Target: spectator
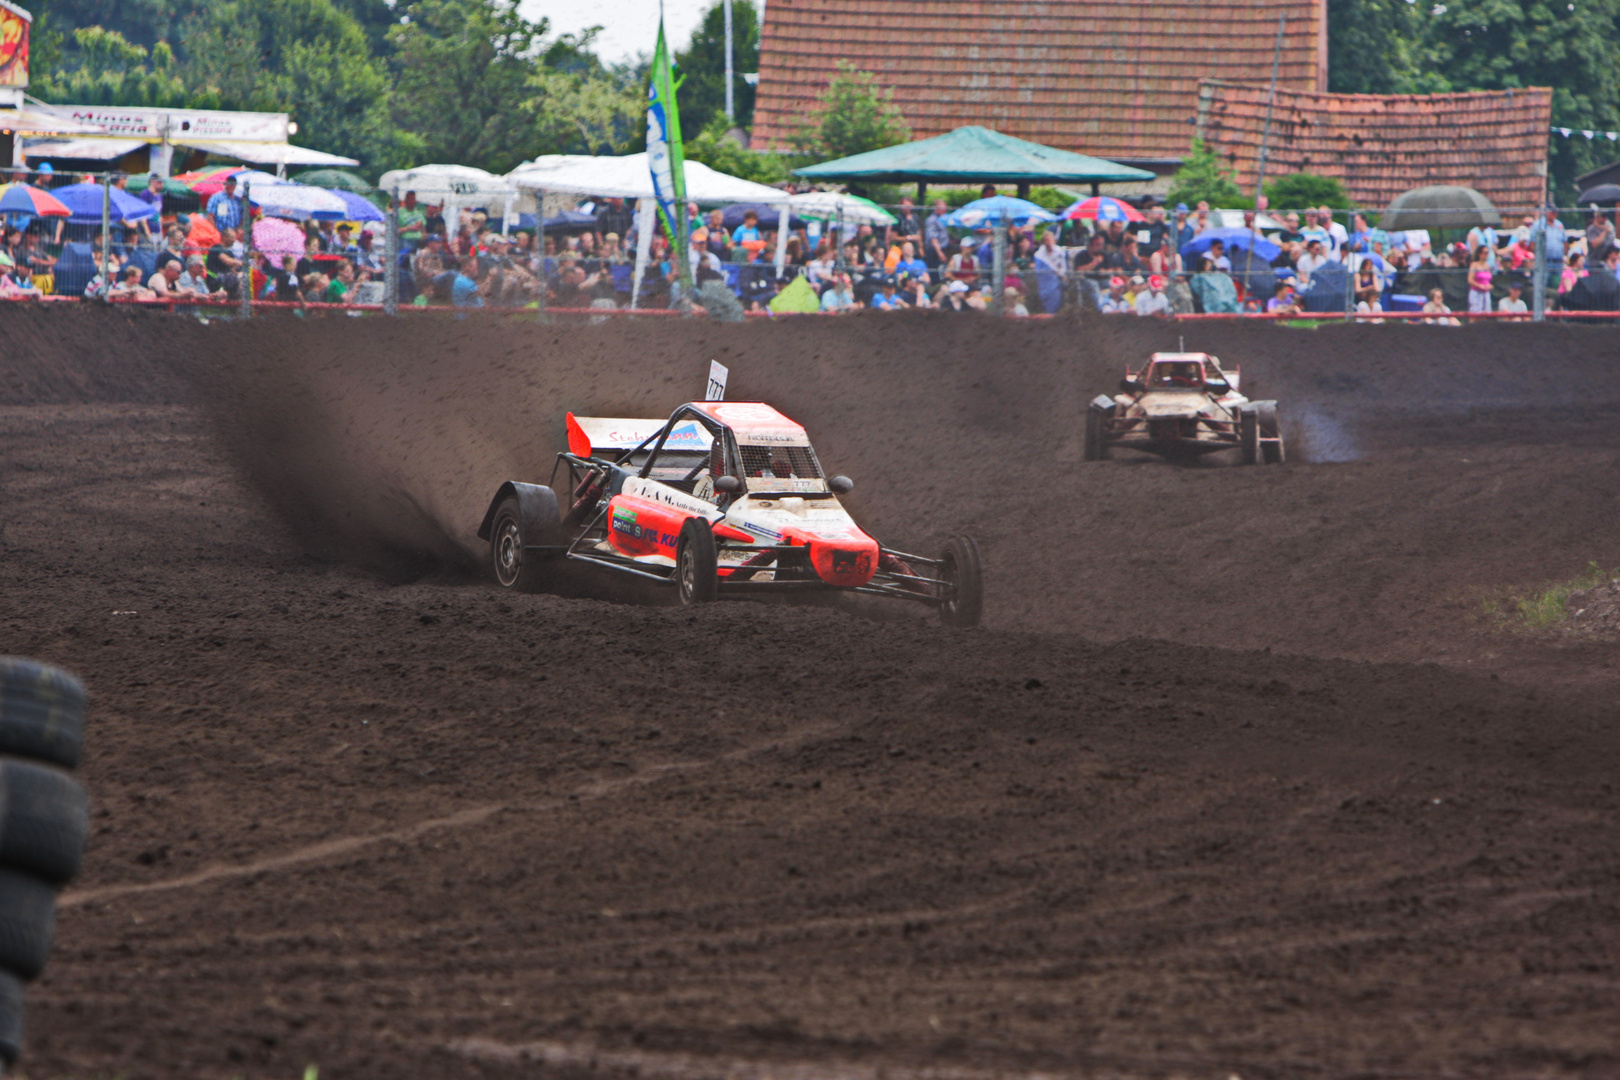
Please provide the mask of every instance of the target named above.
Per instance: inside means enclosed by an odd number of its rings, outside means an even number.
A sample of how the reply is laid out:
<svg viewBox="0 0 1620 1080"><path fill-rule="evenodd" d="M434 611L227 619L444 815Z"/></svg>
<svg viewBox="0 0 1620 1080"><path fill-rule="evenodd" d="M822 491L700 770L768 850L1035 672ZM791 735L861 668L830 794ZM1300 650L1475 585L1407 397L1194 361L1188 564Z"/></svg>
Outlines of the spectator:
<svg viewBox="0 0 1620 1080"><path fill-rule="evenodd" d="M1068 264L1069 252L1056 244L1056 229L1048 228L1042 237L1041 245L1034 254L1034 275L1037 291L1043 312L1049 314L1056 313L1061 307L1063 284Z"/></svg>
<svg viewBox="0 0 1620 1080"><path fill-rule="evenodd" d="M953 279L968 284L977 282L979 262L973 253L973 241L965 236L960 242L960 250L952 256L947 267L947 272Z"/></svg>
<svg viewBox="0 0 1620 1080"><path fill-rule="evenodd" d="M935 200L933 211L924 223L924 259L931 269L937 269L944 266L951 258L949 229L945 222L949 212L948 205L944 199Z"/></svg>
<svg viewBox="0 0 1620 1080"><path fill-rule="evenodd" d="M327 251L350 258L358 254L358 248L353 239L353 228L348 222L337 224L335 239L329 241Z"/></svg>
<svg viewBox="0 0 1620 1080"><path fill-rule="evenodd" d="M187 258L185 271L175 280L176 291L204 296L209 296L211 292L207 278L205 258L201 255L192 255ZM221 289L218 295L223 297L224 293Z"/></svg>
<svg viewBox="0 0 1620 1080"><path fill-rule="evenodd" d="M1325 205L1318 208L1319 225L1329 234L1331 248L1324 250L1328 256L1336 261L1342 261L1349 235L1344 225L1335 220L1332 209Z"/></svg>
<svg viewBox="0 0 1620 1080"><path fill-rule="evenodd" d="M872 295L870 305L872 310L894 311L900 307L901 303L896 291L897 287L895 280L891 277L885 276L880 283L879 290Z"/></svg>
<svg viewBox="0 0 1620 1080"><path fill-rule="evenodd" d="M1104 239L1100 234L1091 236L1086 247L1075 259L1073 269L1077 274L1099 274L1104 272L1107 259Z"/></svg>
<svg viewBox="0 0 1620 1080"><path fill-rule="evenodd" d="M183 264L180 260L164 261L148 280L147 286L157 297L164 298L178 295L181 291L177 286L183 271Z"/></svg>
<svg viewBox="0 0 1620 1080"><path fill-rule="evenodd" d="M1300 217L1298 213L1290 212L1283 217L1284 228L1276 234L1276 241L1281 246L1297 245L1303 243L1304 237L1300 229Z"/></svg>
<svg viewBox="0 0 1620 1080"><path fill-rule="evenodd" d="M1433 288L1429 292L1427 301L1422 309L1425 314L1438 317L1426 318L1421 321L1427 324L1453 326L1460 326L1460 321L1451 316L1451 309L1444 303L1442 290L1438 288Z"/></svg>
<svg viewBox="0 0 1620 1080"><path fill-rule="evenodd" d="M1014 317L1028 317L1030 313L1023 302L1022 295L1017 288L1009 287L1004 289L1003 302L1003 314Z"/></svg>
<svg viewBox="0 0 1620 1080"><path fill-rule="evenodd" d="M135 196L154 209L153 214L139 222L142 238L145 243L155 246L161 233L161 217L163 209L164 178L154 170L149 176L147 188Z"/></svg>
<svg viewBox="0 0 1620 1080"><path fill-rule="evenodd" d="M1300 256L1296 264L1303 286L1308 287L1311 275L1318 269L1330 261L1324 253L1322 239L1314 236L1307 241L1305 254Z"/></svg>
<svg viewBox="0 0 1620 1080"><path fill-rule="evenodd" d="M1137 240L1135 234L1127 234L1123 237L1119 250L1105 258L1105 268L1129 275L1143 274L1148 270L1147 264L1139 257Z"/></svg>
<svg viewBox="0 0 1620 1080"><path fill-rule="evenodd" d="M1209 217L1211 210L1209 203L1201 200L1197 204L1191 223L1194 230L1194 237L1215 226Z"/></svg>
<svg viewBox="0 0 1620 1080"><path fill-rule="evenodd" d="M963 303L971 310L981 312L988 310L988 303L981 288L977 283L968 284L968 290L963 296Z"/></svg>
<svg viewBox="0 0 1620 1080"><path fill-rule="evenodd" d="M850 276L846 273L839 273L822 295L820 309L824 312L842 313L859 309L861 305L855 299Z"/></svg>
<svg viewBox="0 0 1620 1080"><path fill-rule="evenodd" d="M1125 278L1117 275L1109 279L1107 293L1102 297L1099 306L1102 313L1107 314L1123 313L1134 311L1134 305L1125 298L1125 291L1127 283Z"/></svg>
<svg viewBox="0 0 1620 1080"><path fill-rule="evenodd" d="M942 287L936 298L938 310L950 313L963 313L971 310L965 300L968 291L968 286L965 282L958 280L953 280Z"/></svg>
<svg viewBox="0 0 1620 1080"><path fill-rule="evenodd" d="M353 303L355 299L354 288L357 279L354 268L350 260L344 259L339 262L335 276L331 277L328 281L321 300L328 303L339 304Z"/></svg>
<svg viewBox="0 0 1620 1080"><path fill-rule="evenodd" d="M1524 315L1528 312L1528 308L1521 296L1522 286L1518 281L1510 281L1507 286L1508 295L1498 300L1497 311L1513 314Z"/></svg>
<svg viewBox="0 0 1620 1080"><path fill-rule="evenodd" d="M706 248L703 242L694 237L690 246L689 257L694 285L699 285L708 280L724 280L723 266L719 258L713 251ZM591 281L589 286L594 286L595 282Z"/></svg>
<svg viewBox="0 0 1620 1080"><path fill-rule="evenodd" d="M484 306L484 297L480 294L477 280L478 270L478 260L476 256L469 256L461 262L451 286L453 304L457 307L468 308L480 308Z"/></svg>
<svg viewBox="0 0 1620 1080"><path fill-rule="evenodd" d="M896 221L888 230L888 243L897 245L912 244L914 250L922 241L922 230L919 224L913 201L910 196L902 196L898 215Z"/></svg>
<svg viewBox="0 0 1620 1080"><path fill-rule="evenodd" d="M1281 282L1274 296L1267 302L1266 309L1269 313L1281 316L1296 315L1301 313L1302 309L1292 280Z"/></svg>
<svg viewBox="0 0 1620 1080"><path fill-rule="evenodd" d="M1136 237L1139 256L1151 262L1153 256L1169 246L1169 226L1165 221L1163 206L1153 205L1146 209L1146 222L1136 227Z"/></svg>
<svg viewBox="0 0 1620 1080"><path fill-rule="evenodd" d="M86 299L94 299L100 297L105 289L99 248L93 248L93 255L96 265L96 272L87 283L81 295ZM113 283L114 288L122 275L122 263L117 253L110 253L106 256L105 269L106 267L105 282Z"/></svg>
<svg viewBox="0 0 1620 1080"><path fill-rule="evenodd" d="M708 250L722 262L731 261L733 251L732 244L724 228L722 210L716 209L709 214L707 233ZM594 246L594 236L588 233L581 238L583 243L588 237ZM752 237L758 240L757 217Z"/></svg>
<svg viewBox="0 0 1620 1080"><path fill-rule="evenodd" d="M922 260L916 257L914 243L908 240L902 242L900 246L900 256L895 265L894 271L898 274L909 275L912 279L922 282L925 286L932 281L926 263Z"/></svg>
<svg viewBox="0 0 1620 1080"><path fill-rule="evenodd" d="M1218 239L1212 241L1205 255L1207 261L1212 269L1230 273L1232 267L1230 259L1226 254L1224 242Z"/></svg>
<svg viewBox="0 0 1620 1080"><path fill-rule="evenodd" d="M386 274L386 265L380 253L374 249L374 235L368 231L362 231L358 239L358 246L354 259L357 271L361 280L381 280Z"/></svg>
<svg viewBox="0 0 1620 1080"><path fill-rule="evenodd" d="M238 227L242 224L240 199L235 176L227 176L221 191L217 192L209 198L204 211L219 230Z"/></svg>
<svg viewBox="0 0 1620 1080"><path fill-rule="evenodd" d="M1556 207L1550 205L1545 208L1543 222L1532 229L1530 240L1533 249L1539 237L1544 237L1543 256L1546 276L1545 280L1547 289L1556 289L1561 280L1566 251L1566 231L1558 220Z"/></svg>
<svg viewBox="0 0 1620 1080"><path fill-rule="evenodd" d="M1345 246L1345 252L1363 256L1371 251L1372 234L1365 217L1362 213L1358 212L1352 215L1352 223Z"/></svg>
<svg viewBox="0 0 1620 1080"><path fill-rule="evenodd" d="M412 275L419 289L423 288L430 282L448 269L445 260L444 241L439 235L430 235L421 249L417 251L412 260Z"/></svg>
<svg viewBox="0 0 1620 1080"><path fill-rule="evenodd" d="M24 274L19 273L15 260L8 254L0 252L0 298L12 299L19 298L38 298L43 295L40 289L34 286Z"/></svg>
<svg viewBox="0 0 1620 1080"><path fill-rule="evenodd" d="M836 263L832 240L822 239L815 253L815 256L808 265L806 276L812 286L820 292L833 282Z"/></svg>
<svg viewBox="0 0 1620 1080"><path fill-rule="evenodd" d="M1300 231L1302 240L1308 252L1312 241L1319 243L1321 249L1316 253L1326 261L1331 251L1333 240L1331 233L1324 227L1318 224L1317 210L1308 208L1304 211L1304 224Z"/></svg>
<svg viewBox="0 0 1620 1080"><path fill-rule="evenodd" d="M1165 278L1159 275L1152 275L1147 280L1145 289L1138 292L1134 301L1135 313L1140 316L1159 315L1168 315L1170 308L1170 302L1165 292L1166 282Z"/></svg>
<svg viewBox="0 0 1620 1080"><path fill-rule="evenodd" d="M323 272L316 270L303 275L300 283L303 299L310 303L320 303L326 301L326 295L331 279Z"/></svg>
<svg viewBox="0 0 1620 1080"><path fill-rule="evenodd" d="M757 213L750 210L745 212L743 223L734 230L731 239L732 248L742 248L747 254L748 261L753 261L764 248L765 244L758 225ZM721 215L721 211L714 211L715 216Z"/></svg>
<svg viewBox="0 0 1620 1080"><path fill-rule="evenodd" d="M1469 230L1466 239L1467 250L1475 253L1481 246L1486 249L1487 264L1494 274L1498 264L1498 250L1500 243L1496 230L1490 226L1476 225Z"/></svg>
<svg viewBox="0 0 1620 1080"><path fill-rule="evenodd" d="M1468 269L1468 282L1469 286L1468 309L1471 314L1489 312L1491 308L1491 296L1493 275L1489 262L1487 244L1481 243L1473 249L1473 254Z"/></svg>
<svg viewBox="0 0 1620 1080"><path fill-rule="evenodd" d="M927 291L927 282L919 278L911 278L906 275L902 274L900 280L901 299L907 305L915 309L930 309L935 306Z"/></svg>
<svg viewBox="0 0 1620 1080"><path fill-rule="evenodd" d="M1107 223L1106 228L1101 232L1105 254L1117 252L1123 245L1126 235L1123 222L1116 220Z"/></svg>
<svg viewBox="0 0 1620 1080"><path fill-rule="evenodd" d="M1570 254L1562 273L1557 292L1560 298L1564 297L1574 286L1579 279L1588 275L1585 267L1586 257L1582 252L1576 251Z"/></svg>
<svg viewBox="0 0 1620 1080"><path fill-rule="evenodd" d="M426 214L417 202L417 194L414 190L406 192L403 201L398 209L398 232L402 245L408 250L414 250L423 244L426 234Z"/></svg>
<svg viewBox="0 0 1620 1080"><path fill-rule="evenodd" d="M1188 219L1189 209L1185 203L1178 203L1175 209L1174 231L1175 243L1177 250L1195 238L1197 232L1196 223Z"/></svg>
<svg viewBox="0 0 1620 1080"><path fill-rule="evenodd" d="M1610 248L1615 244L1615 229L1602 210L1593 209L1592 219L1586 230L1587 258L1594 264L1601 263L1606 257Z"/></svg>
<svg viewBox="0 0 1620 1080"><path fill-rule="evenodd" d="M598 213L598 226L603 232L615 234L621 238L629 236L633 228L634 218L633 210L626 206L622 198L607 198Z"/></svg>
<svg viewBox="0 0 1620 1080"><path fill-rule="evenodd" d="M109 289L107 295L109 300L149 301L156 299L156 293L141 284L141 269L134 264L123 267L121 279Z"/></svg>

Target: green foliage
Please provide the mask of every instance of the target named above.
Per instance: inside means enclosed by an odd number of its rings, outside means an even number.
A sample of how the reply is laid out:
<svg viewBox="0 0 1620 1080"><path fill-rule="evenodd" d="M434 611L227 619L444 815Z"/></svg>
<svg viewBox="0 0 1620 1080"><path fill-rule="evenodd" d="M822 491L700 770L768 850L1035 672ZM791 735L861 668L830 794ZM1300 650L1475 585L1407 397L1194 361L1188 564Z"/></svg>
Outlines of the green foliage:
<svg viewBox="0 0 1620 1080"><path fill-rule="evenodd" d="M1418 78L1417 32L1420 25L1417 6L1404 0L1329 0L1328 8L1330 52L1329 59L1329 91L1337 93L1365 93L1386 94L1415 92Z"/></svg>
<svg viewBox="0 0 1620 1080"><path fill-rule="evenodd" d="M1325 205L1337 210L1350 209L1350 202L1341 182L1335 178L1302 172L1280 177L1265 184L1265 191L1271 211L1301 210Z"/></svg>
<svg viewBox="0 0 1620 1080"><path fill-rule="evenodd" d="M1535 630L1553 629L1570 617L1565 603L1572 593L1598 587L1620 576L1620 571L1603 569L1596 561L1591 561L1583 572L1570 580L1555 584L1528 596L1511 595L1488 598L1483 605L1485 613L1507 623Z"/></svg>
<svg viewBox="0 0 1620 1080"><path fill-rule="evenodd" d="M1620 130L1620 0L1449 0L1442 4L1405 4L1403 0L1329 0L1330 88L1335 91L1413 93L1516 89L1545 85L1553 89L1552 125L1577 129ZM1565 199L1573 195L1573 177L1615 157L1611 143L1552 135L1549 142L1549 172L1553 197Z"/></svg>
<svg viewBox="0 0 1620 1080"><path fill-rule="evenodd" d="M716 0L705 13L687 49L674 55L683 80L677 95L682 125L694 131L704 131L716 116L724 118L725 90L724 79L725 59L724 9L722 0ZM733 50L735 126L751 128L756 90L741 79L742 73L758 71L759 63L759 26L757 10L752 0L733 0Z"/></svg>
<svg viewBox="0 0 1620 1080"><path fill-rule="evenodd" d="M755 152L745 149L735 141L725 137L729 127L723 111L713 115L708 126L694 137L687 137L683 143L686 160L700 162L718 171L762 184L782 183L790 179L791 161L784 155Z"/></svg>
<svg viewBox="0 0 1620 1080"><path fill-rule="evenodd" d="M426 161L470 164L502 173L538 153L540 143L531 118L520 107L530 96L529 80L541 70L539 55L548 23L527 21L518 11L516 0L417 0L405 9L406 20L389 31L395 76L392 110L394 123L420 139Z"/></svg>
<svg viewBox="0 0 1620 1080"><path fill-rule="evenodd" d="M599 63L596 71L558 71L543 67L528 80L529 96L521 108L531 118L540 153L626 154L645 140L645 77L638 78L636 69L602 69Z"/></svg>
<svg viewBox="0 0 1620 1080"><path fill-rule="evenodd" d="M159 42L176 38L182 24L200 5L194 0L50 0L49 14L71 36L72 30L98 26L117 32L128 41L150 50Z"/></svg>
<svg viewBox="0 0 1620 1080"><path fill-rule="evenodd" d="M190 85L208 84L218 91L225 108L288 112L300 124L299 141L316 149L355 156L374 166L394 161L415 148L412 140L401 140L389 118L389 81L384 67L372 58L365 34L351 16L338 9L331 0L228 0L209 4L186 22L184 37L186 60L183 73Z"/></svg>
<svg viewBox="0 0 1620 1080"><path fill-rule="evenodd" d="M1174 176L1166 200L1169 204L1184 203L1193 208L1200 201L1207 201L1212 209L1248 209L1253 207L1253 198L1244 194L1236 183L1232 172L1222 168L1218 155L1207 147L1202 140L1194 138L1191 150Z"/></svg>
<svg viewBox="0 0 1620 1080"><path fill-rule="evenodd" d="M220 108L218 94L206 86L189 92L169 45L160 41L150 52L144 47L127 41L121 34L97 26L74 30L76 51L83 61L72 71L56 71L34 90L48 99L80 104L161 107Z"/></svg>
<svg viewBox="0 0 1620 1080"><path fill-rule="evenodd" d="M819 108L795 134L792 142L799 151L818 160L836 159L905 142L910 139L910 129L892 100L892 90L882 91L872 73L860 71L847 61L839 60Z"/></svg>

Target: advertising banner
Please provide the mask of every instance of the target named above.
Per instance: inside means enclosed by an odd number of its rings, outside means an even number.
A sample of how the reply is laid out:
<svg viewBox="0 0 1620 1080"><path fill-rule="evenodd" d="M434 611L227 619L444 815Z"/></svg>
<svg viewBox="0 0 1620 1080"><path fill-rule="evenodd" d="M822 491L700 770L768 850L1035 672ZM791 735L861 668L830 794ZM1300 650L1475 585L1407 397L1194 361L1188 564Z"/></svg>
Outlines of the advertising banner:
<svg viewBox="0 0 1620 1080"><path fill-rule="evenodd" d="M24 9L0 0L0 87L13 88L25 88L30 84L28 75L31 15Z"/></svg>

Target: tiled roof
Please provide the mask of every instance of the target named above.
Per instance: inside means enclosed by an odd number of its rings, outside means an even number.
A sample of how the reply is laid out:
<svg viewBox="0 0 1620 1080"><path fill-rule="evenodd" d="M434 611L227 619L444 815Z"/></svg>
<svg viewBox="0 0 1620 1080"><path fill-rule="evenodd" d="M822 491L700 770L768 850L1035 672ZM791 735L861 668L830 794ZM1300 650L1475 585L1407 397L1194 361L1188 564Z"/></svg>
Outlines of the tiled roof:
<svg viewBox="0 0 1620 1080"><path fill-rule="evenodd" d="M1431 184L1450 184L1476 188L1500 208L1533 206L1543 197L1551 112L1551 89L1532 89L1423 95L1355 95L1277 91L1267 155L1267 177L1302 171L1340 178L1356 204L1380 209L1402 191ZM1235 171L1239 186L1253 188L1270 89L1265 83L1236 83L1208 80L1200 86L1200 127L1207 143Z"/></svg>
<svg viewBox="0 0 1620 1080"><path fill-rule="evenodd" d="M1305 90L1326 86L1326 0L769 0L763 27L753 135L756 146L782 148L815 106L840 58L876 75L919 138L939 135L964 125L980 125L1047 145L1113 160L1136 162L1182 158L1188 149L1200 78L1270 79L1279 13L1288 14L1280 68L1280 84Z"/></svg>

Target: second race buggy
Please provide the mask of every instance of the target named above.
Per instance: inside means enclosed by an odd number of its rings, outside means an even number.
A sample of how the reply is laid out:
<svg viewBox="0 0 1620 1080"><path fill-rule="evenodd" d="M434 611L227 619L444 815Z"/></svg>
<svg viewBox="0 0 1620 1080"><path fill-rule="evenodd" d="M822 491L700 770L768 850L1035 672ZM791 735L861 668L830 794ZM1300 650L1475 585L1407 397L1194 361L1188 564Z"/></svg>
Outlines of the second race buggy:
<svg viewBox="0 0 1620 1080"><path fill-rule="evenodd" d="M1087 461L1105 460L1116 446L1174 458L1188 458L1238 448L1243 464L1282 464L1286 456L1274 399L1252 401L1239 392L1241 371L1235 366L1227 370L1214 355L1196 352L1154 353L1138 372L1127 372L1117 396L1098 395L1089 405L1085 419L1084 456Z"/></svg>

